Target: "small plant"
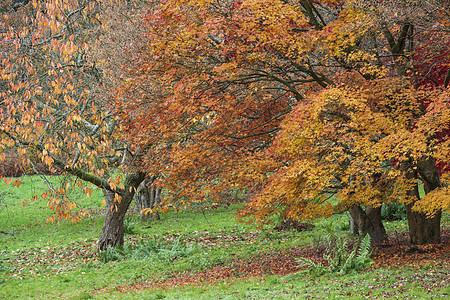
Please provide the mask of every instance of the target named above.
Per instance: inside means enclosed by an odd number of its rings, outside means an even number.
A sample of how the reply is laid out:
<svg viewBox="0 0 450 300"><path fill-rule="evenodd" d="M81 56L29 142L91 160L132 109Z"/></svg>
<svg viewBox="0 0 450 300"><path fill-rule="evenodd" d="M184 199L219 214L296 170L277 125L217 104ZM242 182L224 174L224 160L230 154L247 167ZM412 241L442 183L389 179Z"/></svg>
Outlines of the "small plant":
<svg viewBox="0 0 450 300"><path fill-rule="evenodd" d="M337 247L337 242L338 238L334 235L329 232L325 234L315 234L313 237L313 247L317 253L322 254L331 252L333 249Z"/></svg>
<svg viewBox="0 0 450 300"><path fill-rule="evenodd" d="M186 257L197 252L198 252L198 247L193 246L189 246L181 242L181 237L179 237L172 242L161 240L154 239L149 240L145 243L138 244L136 248L133 252L133 257L136 259L144 259L148 258L152 259L156 259L161 262L169 262L182 257Z"/></svg>
<svg viewBox="0 0 450 300"><path fill-rule="evenodd" d="M120 261L124 259L126 257L123 252L119 247L108 247L107 249L98 253L98 256L101 262L106 263L113 261Z"/></svg>
<svg viewBox="0 0 450 300"><path fill-rule="evenodd" d="M150 239L147 241L139 243L134 247L127 245L115 248L111 247L104 251L100 251L98 255L101 261L105 263L113 261L119 261L127 259L133 259L137 260L150 259L156 260L163 263L169 263L179 258L186 257L200 251L196 245L187 245L182 242L180 237L179 237L173 241L167 241L160 239Z"/></svg>
<svg viewBox="0 0 450 300"><path fill-rule="evenodd" d="M346 274L350 272L356 272L368 268L373 262L370 258L370 249L371 245L370 240L370 236L366 235L360 243L356 243L351 252L349 252L347 239L341 238L337 238L329 234L326 236L324 245L326 250L323 256L328 263L327 268L321 263L316 263L308 259L302 258L298 259L298 261L302 266L306 266L311 273L319 275L327 272L334 273Z"/></svg>

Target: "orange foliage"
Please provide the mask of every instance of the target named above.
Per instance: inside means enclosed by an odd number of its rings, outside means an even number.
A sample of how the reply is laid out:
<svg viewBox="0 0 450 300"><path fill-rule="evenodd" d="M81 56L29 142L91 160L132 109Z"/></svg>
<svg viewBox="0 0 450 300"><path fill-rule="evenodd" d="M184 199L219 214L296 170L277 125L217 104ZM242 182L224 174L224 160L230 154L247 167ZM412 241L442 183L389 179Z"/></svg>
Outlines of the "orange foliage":
<svg viewBox="0 0 450 300"><path fill-rule="evenodd" d="M18 154L16 158L39 174L38 166L44 164L53 172L68 173L101 187L112 190L114 184L119 190L123 186L116 178L110 179L111 185L104 178L111 168L115 168L122 159L124 146L121 140L121 128L107 103L101 100L96 93L101 88L101 74L95 63L90 61L88 56L96 42L96 31L99 25L99 14L102 1L38 1L34 0L16 10L1 10L1 19L8 22L1 24L0 41L0 162L5 159L4 152L14 151ZM80 211L69 197L67 191L75 185L54 187L47 181L51 193L48 206L54 209L58 218L77 221L86 212Z"/></svg>
<svg viewBox="0 0 450 300"><path fill-rule="evenodd" d="M268 206L287 210L290 217L299 216L298 212L312 206L317 208L312 210L318 215L326 215L330 213L324 205L331 194L338 194L339 206L366 205L376 206L400 199L407 204L411 201L405 194L410 184L403 176L403 171L398 167L403 162L412 160L413 168L417 168L417 163L424 157L434 157L437 163L441 160L448 161L450 154L447 143L438 142L435 137L437 132L450 128L450 107L448 103L448 91L415 89L407 83L397 82L390 79L361 83L359 87L343 87L330 88L311 97L307 103L299 104L296 108L281 124L281 130L270 150L274 159L283 162L283 166L269 178L270 182L262 191L251 205L261 211L263 217L267 217L268 209L262 208ZM448 208L448 192L446 187L435 190L417 203L417 207L430 214ZM433 103L426 112L421 113L421 104L424 99ZM302 213L302 218L311 217L306 213Z"/></svg>
<svg viewBox="0 0 450 300"><path fill-rule="evenodd" d="M417 183L404 177L407 170L418 170L423 181L432 180L421 170L424 160L432 161L431 168L448 163L449 151L448 73L449 54L445 51L439 56L434 53L448 48L448 17L435 0L412 12L407 6L391 7L388 1L283 1L279 0L211 1L174 0L145 2L145 8L120 12L109 6L110 14L98 14L102 1L91 1L81 8L78 1L55 1L34 1L29 26L13 26L2 32L1 54L2 58L0 96L4 99L1 107L0 150L14 148L31 164L36 159L117 193L115 205L121 205L119 194L127 190L127 178L109 178L109 171L121 162L127 162L133 172L143 169L148 173L161 175L158 184L163 185L172 193L168 199L183 206L207 198L216 199L223 190L237 187L250 189L254 197L249 209L260 221L277 212L293 218L331 215L330 196L336 194L343 208L353 205L376 205L392 201L414 202L417 209L431 214L448 207L445 167L433 182L433 192L419 201L410 199L408 192ZM114 57L106 55L102 48L114 50ZM93 60L105 69L105 80ZM112 91L100 89L100 80ZM433 89L425 87L431 82L438 86ZM62 207L56 199L53 207ZM68 211L59 209L61 217Z"/></svg>
<svg viewBox="0 0 450 300"><path fill-rule="evenodd" d="M132 142L137 148L147 148L146 167L151 172L164 174L164 185L173 192L173 200L188 205L190 201L200 201L206 197L216 198L220 191L232 187L246 187L257 194L248 208L260 220L280 211L291 217L314 217L333 213L328 198L335 193L346 208L351 205L379 205L384 202L401 200L408 203L407 191L415 184L405 179L400 165L406 161L412 169L425 157L433 157L437 163L448 162L448 143L446 139L437 140L434 134L448 129L447 90L419 88L420 78L427 76L414 68L430 59L430 55L420 55L419 49L428 42L427 52L449 44L443 15L438 13L431 15L443 29L441 45L434 39L425 39L437 26L425 20L425 9L412 12L406 7L396 8L396 14L391 14L389 4L370 1L298 1L294 3L274 0L258 1L246 0L229 3L212 1L168 1L150 6L143 28L145 41L126 66L127 73L117 91L117 101ZM421 32L420 40L413 40L416 28ZM422 23L414 23L413 13Z"/></svg>

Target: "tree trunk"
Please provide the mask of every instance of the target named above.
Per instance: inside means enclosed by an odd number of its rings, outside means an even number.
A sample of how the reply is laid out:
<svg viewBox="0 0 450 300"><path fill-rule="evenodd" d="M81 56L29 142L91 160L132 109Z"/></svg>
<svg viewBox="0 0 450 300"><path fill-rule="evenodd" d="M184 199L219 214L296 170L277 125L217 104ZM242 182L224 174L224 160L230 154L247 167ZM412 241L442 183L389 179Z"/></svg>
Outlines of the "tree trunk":
<svg viewBox="0 0 450 300"><path fill-rule="evenodd" d="M411 243L415 244L440 243L440 228L441 212L436 213L433 217L427 218L425 214L413 211L411 207L415 204L413 203L406 205L406 209L408 221L410 238Z"/></svg>
<svg viewBox="0 0 450 300"><path fill-rule="evenodd" d="M150 186L157 177L148 178L141 183L138 191L135 196L135 201L137 208L141 211L146 208L150 208L153 209L160 205L161 201L161 187ZM160 218L159 214L157 211L153 213L140 213L141 221L146 222L150 220L159 220Z"/></svg>
<svg viewBox="0 0 450 300"><path fill-rule="evenodd" d="M98 242L98 250L102 251L107 249L109 247L114 247L118 245L122 245L124 242L124 229L123 224L125 215L132 200L132 197L127 199L126 195L121 199L120 203L114 201L114 193L106 190L103 190L107 204L107 209L104 224L102 230L101 236Z"/></svg>
<svg viewBox="0 0 450 300"><path fill-rule="evenodd" d="M105 189L103 191L107 204L107 210L101 236L98 242L98 250L101 251L105 250L110 247L114 247L118 245L123 245L124 241L124 231L123 224L125 215L133 199L135 192L135 190L145 178L145 174L140 172L139 173L128 175L124 184L125 189L121 193L121 201L114 201L115 193Z"/></svg>
<svg viewBox="0 0 450 300"><path fill-rule="evenodd" d="M387 239L386 231L382 222L381 213L381 206L376 208L369 206L366 207L365 211L359 206L354 206L349 210L351 217L354 221L357 227L360 231L363 237L367 234L370 234L372 244L384 243Z"/></svg>
<svg viewBox="0 0 450 300"><path fill-rule="evenodd" d="M412 202L406 205L406 211L408 220L410 239L411 243L414 244L440 243L440 229L441 211L438 211L433 217L427 218L426 214L413 211L412 208L416 202L420 199L417 180L418 180L418 173L419 173L424 183L424 190L426 194L441 186L439 175L433 159L431 158L427 158L420 161L417 166L418 172L411 167L405 170L407 179L415 180L415 182L408 192L408 196L412 197Z"/></svg>
<svg viewBox="0 0 450 300"><path fill-rule="evenodd" d="M357 225L351 215L350 216L350 230L351 234L357 235L359 234L359 230Z"/></svg>

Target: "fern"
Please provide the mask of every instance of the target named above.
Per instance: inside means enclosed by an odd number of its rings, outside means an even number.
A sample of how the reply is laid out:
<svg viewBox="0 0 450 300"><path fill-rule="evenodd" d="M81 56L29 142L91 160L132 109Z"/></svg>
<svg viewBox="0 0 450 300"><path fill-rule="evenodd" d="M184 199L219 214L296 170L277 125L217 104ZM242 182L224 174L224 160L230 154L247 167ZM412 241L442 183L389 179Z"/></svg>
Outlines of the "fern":
<svg viewBox="0 0 450 300"><path fill-rule="evenodd" d="M316 263L309 259L303 258L298 258L297 261L298 262L300 267L307 267L307 268L309 272L310 273L314 275L321 275L327 272L327 268L321 263Z"/></svg>
<svg viewBox="0 0 450 300"><path fill-rule="evenodd" d="M317 263L305 258L301 258L297 260L300 265L308 268L309 272L318 275L324 274L325 272L334 273L346 274L350 272L355 272L363 270L369 267L373 262L370 258L371 253L370 250L371 244L369 235L366 235L360 243L354 246L351 252L348 251L348 241L342 238L335 238L331 235L326 235L325 240L326 254L323 255L324 259L328 262L328 267L325 267L322 263Z"/></svg>
<svg viewBox="0 0 450 300"><path fill-rule="evenodd" d="M371 250L371 243L370 236L367 234L361 242L361 243L359 247L359 251L355 261L355 267L356 271L362 270L369 267L373 264L373 260L370 257L371 253L370 248Z"/></svg>

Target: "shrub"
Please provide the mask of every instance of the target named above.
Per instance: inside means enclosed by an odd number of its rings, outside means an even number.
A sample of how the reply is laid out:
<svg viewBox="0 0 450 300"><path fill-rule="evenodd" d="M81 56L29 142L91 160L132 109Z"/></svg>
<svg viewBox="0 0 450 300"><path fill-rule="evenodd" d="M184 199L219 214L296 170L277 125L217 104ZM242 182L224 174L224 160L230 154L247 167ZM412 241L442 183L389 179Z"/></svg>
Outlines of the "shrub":
<svg viewBox="0 0 450 300"><path fill-rule="evenodd" d="M47 166L36 158L35 165L35 170L30 164L26 164L23 160L21 160L16 152L12 150L8 150L10 151L5 151L5 160L0 162L0 177L19 177L25 175L32 175L36 174L36 171L40 173L48 175L55 174L60 174L55 170L50 170L48 166Z"/></svg>
<svg viewBox="0 0 450 300"><path fill-rule="evenodd" d="M151 239L146 242L138 244L136 248L133 252L133 257L136 259L155 259L161 262L169 262L179 258L186 257L199 251L198 247L191 245L187 245L181 241L181 237L179 237L173 241L167 241L155 239Z"/></svg>
<svg viewBox="0 0 450 300"><path fill-rule="evenodd" d="M105 263L113 261L118 261L123 260L126 256L123 252L119 247L108 247L107 249L98 253L98 256L101 262Z"/></svg>
<svg viewBox="0 0 450 300"><path fill-rule="evenodd" d="M5 177L19 177L25 174L25 167L24 163L19 160L16 153L12 151L9 151L5 153L6 156L4 161L0 162L0 176Z"/></svg>

